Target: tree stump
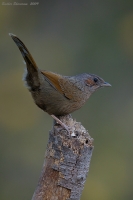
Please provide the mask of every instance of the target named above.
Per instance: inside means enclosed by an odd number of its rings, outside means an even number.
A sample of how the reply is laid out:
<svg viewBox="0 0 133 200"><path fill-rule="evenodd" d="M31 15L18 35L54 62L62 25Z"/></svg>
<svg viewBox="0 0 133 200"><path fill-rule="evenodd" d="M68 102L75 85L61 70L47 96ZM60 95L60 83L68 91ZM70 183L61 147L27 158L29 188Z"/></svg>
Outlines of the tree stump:
<svg viewBox="0 0 133 200"><path fill-rule="evenodd" d="M60 120L68 126L70 127L71 136L67 131L62 128L59 124L55 123L52 130L49 133L49 140L47 146L43 168L41 174L37 187L31 200L80 200L81 193L83 189L89 169L93 148L92 144L93 140L90 136L86 129L78 122L72 119L71 115L67 115L59 118Z"/></svg>

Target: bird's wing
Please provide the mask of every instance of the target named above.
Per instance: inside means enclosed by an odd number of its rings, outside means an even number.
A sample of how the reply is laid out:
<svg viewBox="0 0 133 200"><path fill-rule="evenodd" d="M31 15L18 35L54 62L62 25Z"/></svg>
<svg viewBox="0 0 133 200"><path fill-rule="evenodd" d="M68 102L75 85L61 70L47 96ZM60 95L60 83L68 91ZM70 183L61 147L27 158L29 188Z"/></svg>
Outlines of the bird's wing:
<svg viewBox="0 0 133 200"><path fill-rule="evenodd" d="M69 78L65 76L60 76L62 75L57 74L47 71L41 71L41 72L45 77L45 78L49 83L49 84L62 94L64 96L68 99L70 100L77 101L81 101L81 100L83 97L81 92L73 82L69 80Z"/></svg>
<svg viewBox="0 0 133 200"><path fill-rule="evenodd" d="M83 103L83 100L85 96L85 95L82 90L78 87L78 80L75 79L77 78L65 76L63 78L62 76L59 80L60 85L63 92L66 97L67 98L75 102L80 102L82 101Z"/></svg>
<svg viewBox="0 0 133 200"><path fill-rule="evenodd" d="M41 71L41 72L45 77L46 79L52 87L53 87L62 94L64 95L64 92L63 92L61 87L59 83L59 78L60 80L61 75L56 74L48 71Z"/></svg>

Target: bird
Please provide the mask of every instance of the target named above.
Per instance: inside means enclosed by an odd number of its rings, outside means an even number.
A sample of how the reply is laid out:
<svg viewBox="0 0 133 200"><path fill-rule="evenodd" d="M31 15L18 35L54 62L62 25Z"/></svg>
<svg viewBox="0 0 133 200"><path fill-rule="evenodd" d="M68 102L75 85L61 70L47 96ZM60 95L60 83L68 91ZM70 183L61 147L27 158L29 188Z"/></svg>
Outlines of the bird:
<svg viewBox="0 0 133 200"><path fill-rule="evenodd" d="M106 82L100 77L94 74L86 73L81 74L73 76L66 76L55 73L45 70L43 70L39 69L37 65L29 51L22 41L15 35L11 33L9 33L9 34L19 49L23 57L24 61L26 65L26 68L24 76L24 80L25 84L32 96L36 105L41 109L46 112L58 123L65 129L69 132L69 131L68 127L58 118L61 116L67 115L81 108L89 98L98 88L111 86L112 85L107 82Z"/></svg>

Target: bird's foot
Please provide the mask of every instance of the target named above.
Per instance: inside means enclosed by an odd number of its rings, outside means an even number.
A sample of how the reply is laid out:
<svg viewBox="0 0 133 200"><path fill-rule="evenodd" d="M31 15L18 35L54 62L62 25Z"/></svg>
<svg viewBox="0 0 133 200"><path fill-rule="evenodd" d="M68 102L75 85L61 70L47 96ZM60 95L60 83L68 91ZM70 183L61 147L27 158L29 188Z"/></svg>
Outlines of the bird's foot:
<svg viewBox="0 0 133 200"><path fill-rule="evenodd" d="M52 118L55 119L58 124L59 124L68 132L69 136L71 135L70 132L70 127L69 127L62 122L61 121L61 120L54 115L51 115Z"/></svg>

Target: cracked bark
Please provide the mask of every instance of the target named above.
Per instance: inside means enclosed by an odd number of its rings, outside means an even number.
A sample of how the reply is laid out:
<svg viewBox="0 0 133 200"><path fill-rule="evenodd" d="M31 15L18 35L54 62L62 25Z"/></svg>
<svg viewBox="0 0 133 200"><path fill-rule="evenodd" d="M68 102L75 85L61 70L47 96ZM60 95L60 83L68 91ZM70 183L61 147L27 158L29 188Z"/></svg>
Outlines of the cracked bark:
<svg viewBox="0 0 133 200"><path fill-rule="evenodd" d="M69 136L67 132L59 125L55 124L49 134L49 139L45 156L45 160L39 181L36 189L32 198L32 200L80 200L81 193L83 189L89 169L93 148L92 144L93 140L90 136L86 129L82 126L80 122L76 122L76 121L72 119L71 115L66 115L68 116L60 117L61 121L70 127L70 131L73 136Z"/></svg>

